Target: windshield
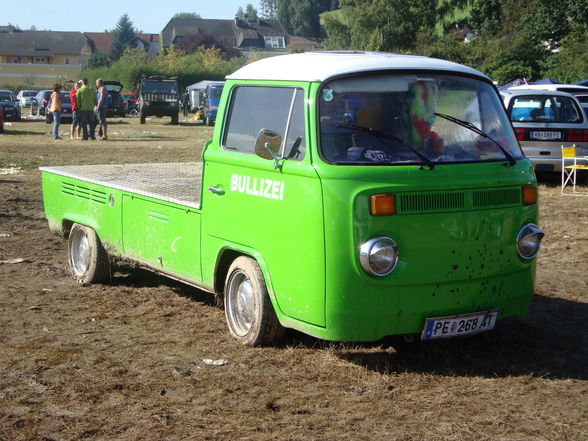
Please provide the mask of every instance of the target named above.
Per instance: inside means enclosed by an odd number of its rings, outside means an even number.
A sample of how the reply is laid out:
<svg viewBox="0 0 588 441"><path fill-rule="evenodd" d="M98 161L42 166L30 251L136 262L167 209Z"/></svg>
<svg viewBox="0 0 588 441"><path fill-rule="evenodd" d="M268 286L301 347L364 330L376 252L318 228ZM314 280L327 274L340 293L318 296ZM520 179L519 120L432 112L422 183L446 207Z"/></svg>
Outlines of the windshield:
<svg viewBox="0 0 588 441"><path fill-rule="evenodd" d="M0 101L4 102L13 101L14 101L11 93L9 92L0 92Z"/></svg>
<svg viewBox="0 0 588 441"><path fill-rule="evenodd" d="M224 85L214 85L210 87L210 93L209 91L210 97L208 98L212 99L219 100L222 93L222 92Z"/></svg>
<svg viewBox="0 0 588 441"><path fill-rule="evenodd" d="M555 95L524 95L513 98L509 106L509 110L510 117L513 122L546 122L551 123L555 122L564 123L581 123L583 119L581 113L573 99L570 97Z"/></svg>
<svg viewBox="0 0 588 441"><path fill-rule="evenodd" d="M446 75L416 74L381 74L335 80L325 84L320 93L319 108L321 144L321 155L327 162L341 164L417 164L503 161L509 157L522 158L522 154L498 95L490 84L476 79Z"/></svg>
<svg viewBox="0 0 588 441"><path fill-rule="evenodd" d="M176 83L170 82L166 82L144 81L141 88L143 93L158 93L177 94L177 87Z"/></svg>

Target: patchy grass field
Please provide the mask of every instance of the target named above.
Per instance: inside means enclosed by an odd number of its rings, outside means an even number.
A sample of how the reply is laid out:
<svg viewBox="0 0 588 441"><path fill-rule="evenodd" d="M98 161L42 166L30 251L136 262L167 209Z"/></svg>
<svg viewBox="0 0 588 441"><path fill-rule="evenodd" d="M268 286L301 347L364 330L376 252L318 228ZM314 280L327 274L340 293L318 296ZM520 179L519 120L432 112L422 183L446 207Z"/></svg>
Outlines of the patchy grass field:
<svg viewBox="0 0 588 441"><path fill-rule="evenodd" d="M118 271L109 285L78 286L68 274L65 244L50 233L44 220L38 165L190 161L199 159L203 143L212 136L210 129L186 120L173 127L167 118L151 120L141 127L136 119L111 120L109 141L51 140L48 125L34 120L11 124L0 138L0 441L165 440L584 440L588 439L588 339L586 321L588 314L588 198L562 197L555 185L541 185L542 227L547 234L539 259L536 292L529 317L501 323L496 331L472 338L431 343L400 354L387 344L364 345L330 344L291 331L282 345L271 348L245 348L231 339L225 327L224 317L209 294L139 270ZM227 363L218 367L203 360L223 360Z"/></svg>

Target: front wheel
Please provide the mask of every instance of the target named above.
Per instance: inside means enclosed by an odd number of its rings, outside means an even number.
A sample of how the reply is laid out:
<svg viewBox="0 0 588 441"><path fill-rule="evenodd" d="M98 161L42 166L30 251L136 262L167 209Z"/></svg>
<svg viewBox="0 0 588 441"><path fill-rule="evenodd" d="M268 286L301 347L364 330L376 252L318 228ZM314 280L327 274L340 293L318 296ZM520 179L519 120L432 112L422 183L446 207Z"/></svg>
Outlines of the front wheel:
<svg viewBox="0 0 588 441"><path fill-rule="evenodd" d="M269 345L279 340L284 332L284 328L280 325L270 300L262 272L255 260L249 257L240 256L230 266L225 285L224 301L226 320L231 335L242 343L251 346Z"/></svg>
<svg viewBox="0 0 588 441"><path fill-rule="evenodd" d="M83 284L88 284L106 281L110 276L110 264L108 256L95 231L88 227L78 224L74 224L69 234L68 247L69 263L71 271L75 280Z"/></svg>

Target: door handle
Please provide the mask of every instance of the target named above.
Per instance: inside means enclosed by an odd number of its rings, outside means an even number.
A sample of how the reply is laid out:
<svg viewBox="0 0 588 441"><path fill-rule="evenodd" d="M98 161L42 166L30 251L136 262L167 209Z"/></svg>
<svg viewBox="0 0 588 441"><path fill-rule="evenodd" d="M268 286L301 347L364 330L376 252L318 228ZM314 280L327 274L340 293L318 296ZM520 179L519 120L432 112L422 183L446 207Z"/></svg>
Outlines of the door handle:
<svg viewBox="0 0 588 441"><path fill-rule="evenodd" d="M208 186L208 190L213 193L216 194L220 195L224 195L226 190L218 188L214 186L210 186L209 188Z"/></svg>

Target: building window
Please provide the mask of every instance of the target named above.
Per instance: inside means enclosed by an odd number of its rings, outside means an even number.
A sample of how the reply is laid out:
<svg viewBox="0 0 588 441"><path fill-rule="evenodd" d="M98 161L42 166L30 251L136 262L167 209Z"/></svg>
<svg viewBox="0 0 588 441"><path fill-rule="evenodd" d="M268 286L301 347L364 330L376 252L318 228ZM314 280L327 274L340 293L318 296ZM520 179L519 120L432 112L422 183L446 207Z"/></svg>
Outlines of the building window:
<svg viewBox="0 0 588 441"><path fill-rule="evenodd" d="M69 65L70 63L70 58L65 58L64 60L64 64Z"/></svg>
<svg viewBox="0 0 588 441"><path fill-rule="evenodd" d="M285 48L285 40L283 36L264 36L265 46L267 48Z"/></svg>
<svg viewBox="0 0 588 441"><path fill-rule="evenodd" d="M46 59L41 57L37 57L35 60L35 63L45 63L46 61Z"/></svg>

